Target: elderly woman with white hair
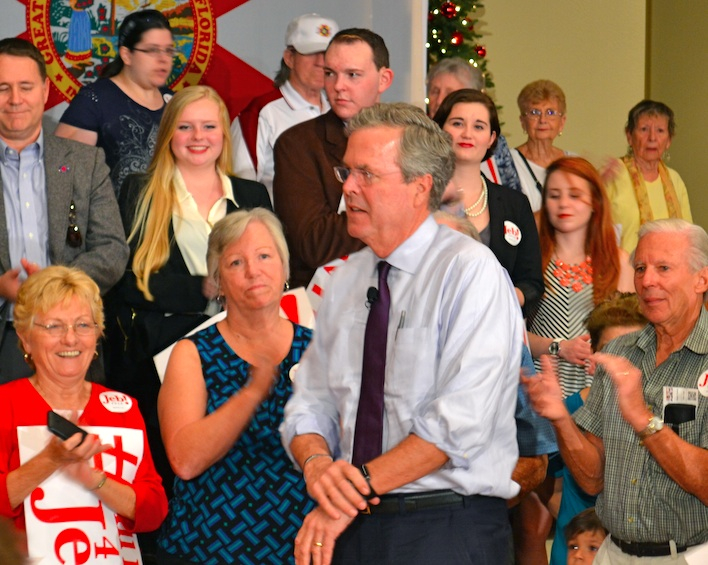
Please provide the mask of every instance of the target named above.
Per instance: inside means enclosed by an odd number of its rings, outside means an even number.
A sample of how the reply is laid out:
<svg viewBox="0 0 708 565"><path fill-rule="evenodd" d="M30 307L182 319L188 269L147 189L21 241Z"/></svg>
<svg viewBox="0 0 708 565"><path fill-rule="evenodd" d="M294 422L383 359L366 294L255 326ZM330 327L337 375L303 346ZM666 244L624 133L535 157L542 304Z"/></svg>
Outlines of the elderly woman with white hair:
<svg viewBox="0 0 708 565"><path fill-rule="evenodd" d="M178 342L171 356L157 406L166 451L176 475L170 509L160 540L160 563L229 563L239 561L239 555L249 556L252 563L286 563L293 559L293 541L304 515L313 508L300 473L294 469L281 444L278 428L282 421L284 405L292 393L292 378L300 359L311 338L312 332L279 316L280 302L289 272L289 254L279 220L268 210L257 208L250 211L236 211L216 223L210 235L207 259L209 275L215 279L220 299L226 310L226 319Z"/></svg>

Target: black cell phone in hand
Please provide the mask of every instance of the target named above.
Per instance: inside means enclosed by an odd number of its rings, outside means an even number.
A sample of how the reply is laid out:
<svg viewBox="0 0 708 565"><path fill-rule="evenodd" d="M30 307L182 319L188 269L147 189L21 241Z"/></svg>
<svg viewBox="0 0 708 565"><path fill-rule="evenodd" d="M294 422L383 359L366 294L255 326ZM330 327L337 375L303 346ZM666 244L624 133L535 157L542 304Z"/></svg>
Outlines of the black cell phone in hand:
<svg viewBox="0 0 708 565"><path fill-rule="evenodd" d="M65 418L61 416L53 411L48 411L47 422L49 431L63 440L67 440L78 432L82 435L81 442L76 446L81 445L88 434L89 433Z"/></svg>

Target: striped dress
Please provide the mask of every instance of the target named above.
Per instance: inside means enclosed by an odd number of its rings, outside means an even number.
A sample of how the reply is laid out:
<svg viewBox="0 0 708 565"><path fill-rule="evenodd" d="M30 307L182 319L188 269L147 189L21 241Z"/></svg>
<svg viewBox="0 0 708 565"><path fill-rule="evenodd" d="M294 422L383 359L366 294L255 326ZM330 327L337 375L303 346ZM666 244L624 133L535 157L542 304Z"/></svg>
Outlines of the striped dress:
<svg viewBox="0 0 708 565"><path fill-rule="evenodd" d="M592 283L580 283L581 289L577 292L570 286L562 285L559 278L553 274L557 270L554 261L550 261L545 273L546 290L539 303L536 312L531 318L529 331L540 336L550 338L572 339L587 332L585 324L587 318L594 307ZM593 377L587 374L584 367L570 363L558 358L558 372L564 398L590 385ZM540 370L539 359L534 359L535 369Z"/></svg>

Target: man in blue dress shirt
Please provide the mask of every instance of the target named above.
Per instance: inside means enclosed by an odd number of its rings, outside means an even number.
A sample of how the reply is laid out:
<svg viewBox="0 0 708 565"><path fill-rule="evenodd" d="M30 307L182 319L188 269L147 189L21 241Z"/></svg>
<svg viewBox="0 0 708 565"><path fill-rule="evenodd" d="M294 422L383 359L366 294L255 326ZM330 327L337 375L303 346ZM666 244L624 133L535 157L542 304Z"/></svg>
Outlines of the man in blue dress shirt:
<svg viewBox="0 0 708 565"><path fill-rule="evenodd" d="M510 479L518 456L514 418L524 325L511 282L492 253L483 245L434 221L432 217L455 165L449 138L417 108L406 104L382 104L363 110L348 123L349 138L342 167L336 167L347 206L348 232L368 245L335 272L319 311L315 336L297 372L294 396L287 403L282 440L303 472L310 493L320 505L308 515L296 539L296 563L396 563L497 564L507 561L509 528L505 500L514 496L520 487ZM352 465L362 389L362 364L369 303L378 300L377 264L382 261L391 265L387 280L390 297L387 338L380 453L360 466Z"/></svg>
<svg viewBox="0 0 708 565"><path fill-rule="evenodd" d="M31 374L31 368L24 363L12 324L12 305L23 280L37 270L52 264L68 265L82 269L93 278L104 294L119 280L124 271L129 253L103 150L47 134L42 127L42 118L49 91L49 84L42 53L28 41L16 38L0 40L0 381L5 382Z"/></svg>

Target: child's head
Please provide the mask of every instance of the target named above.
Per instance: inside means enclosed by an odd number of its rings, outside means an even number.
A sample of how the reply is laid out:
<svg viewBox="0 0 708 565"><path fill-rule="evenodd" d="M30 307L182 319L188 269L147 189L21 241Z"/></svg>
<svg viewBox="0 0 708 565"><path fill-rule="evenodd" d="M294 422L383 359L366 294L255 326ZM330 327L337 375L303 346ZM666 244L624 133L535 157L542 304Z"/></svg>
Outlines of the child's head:
<svg viewBox="0 0 708 565"><path fill-rule="evenodd" d="M609 298L597 305L590 314L586 322L587 329L590 334L593 351L601 351L606 343L617 337L640 329L646 325L647 321L639 309L638 299L636 293L626 293L616 292Z"/></svg>
<svg viewBox="0 0 708 565"><path fill-rule="evenodd" d="M567 543L568 552L567 565L585 564L589 564L593 562L596 553L607 535L607 531L602 524L596 514L594 508L590 508L578 514L569 522L564 531Z"/></svg>

